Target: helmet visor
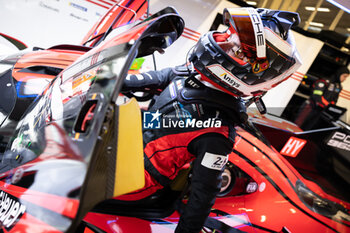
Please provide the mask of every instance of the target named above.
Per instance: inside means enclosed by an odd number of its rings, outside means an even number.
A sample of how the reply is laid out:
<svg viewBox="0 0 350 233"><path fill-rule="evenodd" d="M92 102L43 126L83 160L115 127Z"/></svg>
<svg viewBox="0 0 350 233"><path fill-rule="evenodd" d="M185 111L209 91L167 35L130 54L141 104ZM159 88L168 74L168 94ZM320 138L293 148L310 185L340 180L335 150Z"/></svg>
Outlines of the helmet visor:
<svg viewBox="0 0 350 233"><path fill-rule="evenodd" d="M246 56L250 58L266 58L266 46L264 28L259 13L253 8L225 8L223 18L224 16L224 24L228 26L231 33L239 34L238 35L241 43L242 49Z"/></svg>

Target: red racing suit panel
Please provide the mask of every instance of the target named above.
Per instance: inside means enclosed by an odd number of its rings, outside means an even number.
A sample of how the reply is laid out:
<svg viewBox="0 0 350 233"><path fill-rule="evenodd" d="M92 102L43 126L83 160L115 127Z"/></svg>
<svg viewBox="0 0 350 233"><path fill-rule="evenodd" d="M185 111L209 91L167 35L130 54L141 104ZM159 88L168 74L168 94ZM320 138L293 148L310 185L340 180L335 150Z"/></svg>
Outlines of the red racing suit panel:
<svg viewBox="0 0 350 233"><path fill-rule="evenodd" d="M196 157L188 151L188 146L191 141L196 138L204 134L209 133L217 133L221 134L226 137L228 137L229 133L228 127L224 126L219 128L208 128L189 132L167 135L150 142L147 144L144 150L145 154L158 172L172 180L176 177L180 168L181 168L186 164L194 160Z"/></svg>

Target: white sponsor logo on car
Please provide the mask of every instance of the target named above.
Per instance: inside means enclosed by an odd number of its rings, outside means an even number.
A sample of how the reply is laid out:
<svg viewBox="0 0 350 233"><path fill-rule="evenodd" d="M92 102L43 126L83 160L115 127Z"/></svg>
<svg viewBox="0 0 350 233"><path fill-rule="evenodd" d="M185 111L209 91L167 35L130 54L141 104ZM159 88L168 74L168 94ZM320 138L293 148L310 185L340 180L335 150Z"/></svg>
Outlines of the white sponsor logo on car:
<svg viewBox="0 0 350 233"><path fill-rule="evenodd" d="M13 226L17 219L18 219L24 214L26 210L26 206L25 206L19 202L17 198L3 191L0 191L0 223L7 229L8 229Z"/></svg>
<svg viewBox="0 0 350 233"><path fill-rule="evenodd" d="M331 138L327 143L327 145L341 149L345 150L350 151L350 135L344 134L346 133L338 132L338 131L334 133Z"/></svg>

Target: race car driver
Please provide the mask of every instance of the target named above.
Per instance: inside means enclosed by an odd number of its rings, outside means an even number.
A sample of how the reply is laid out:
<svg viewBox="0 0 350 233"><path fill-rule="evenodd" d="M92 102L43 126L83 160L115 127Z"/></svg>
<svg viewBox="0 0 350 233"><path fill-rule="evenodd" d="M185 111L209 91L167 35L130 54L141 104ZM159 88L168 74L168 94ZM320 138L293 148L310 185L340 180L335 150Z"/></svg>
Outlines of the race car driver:
<svg viewBox="0 0 350 233"><path fill-rule="evenodd" d="M221 175L234 144L235 133L234 126L245 123L247 119L246 109L243 99L247 97L259 98L262 94L286 79L299 67L300 61L290 29L294 25L299 24L299 17L297 13L264 9L242 8L224 9L223 19L228 28L225 32L211 31L202 36L191 52L187 65L128 76L123 87L123 92L133 91L154 92L158 94L151 102L148 111L152 116L151 122L161 119L156 126L144 127L145 188L117 198L122 201L138 201L143 202L153 195L161 193L172 182L183 167L191 163L192 169L190 194L185 207L181 212L181 216L175 232L193 232L198 233L204 225L221 186Z"/></svg>
<svg viewBox="0 0 350 233"><path fill-rule="evenodd" d="M313 129L317 124L322 112L327 106L331 104L335 105L337 103L342 87L341 83L345 81L349 75L349 71L347 67L342 66L337 69L333 76L328 79L320 79L314 82L312 86L312 92L309 99L304 102L300 109L297 117L296 118L295 123L299 125L302 129L307 130Z"/></svg>

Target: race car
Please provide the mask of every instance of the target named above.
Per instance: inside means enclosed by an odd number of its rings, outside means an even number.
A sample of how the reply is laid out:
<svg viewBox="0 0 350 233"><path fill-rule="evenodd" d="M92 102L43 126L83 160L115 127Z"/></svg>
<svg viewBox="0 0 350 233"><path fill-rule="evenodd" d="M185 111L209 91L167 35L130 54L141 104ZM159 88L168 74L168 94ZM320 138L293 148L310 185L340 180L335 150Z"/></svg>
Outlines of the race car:
<svg viewBox="0 0 350 233"><path fill-rule="evenodd" d="M2 232L173 232L179 219L179 204L186 201L186 186L189 178L190 166L185 168L164 195L154 196L152 202L135 205L116 203L113 198L138 189L144 185L144 179L142 133L142 123L139 104L133 97L125 103L116 104L122 84L134 59L166 48L180 36L184 27L184 22L175 10L169 7L143 21L118 25L124 29L115 31L92 47L76 47L66 51L79 51L80 55L58 73L28 108L18 123L14 132L10 137L1 155L0 174L0 219ZM349 203L326 192L315 182L304 177L265 137L252 121L237 127L236 143L227 163L223 177L222 189L205 224L203 231L212 232L350 232ZM132 1L141 3L145 1Z"/></svg>

